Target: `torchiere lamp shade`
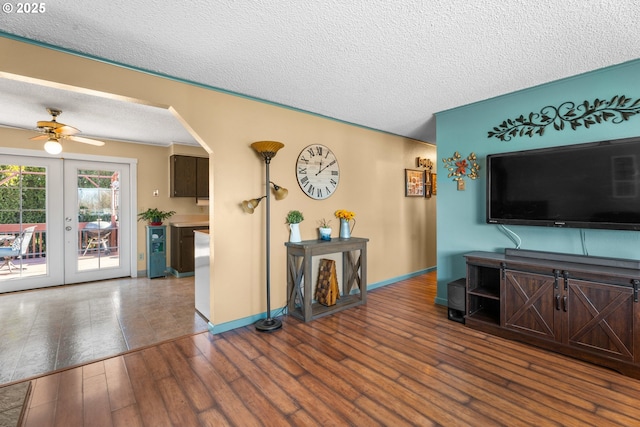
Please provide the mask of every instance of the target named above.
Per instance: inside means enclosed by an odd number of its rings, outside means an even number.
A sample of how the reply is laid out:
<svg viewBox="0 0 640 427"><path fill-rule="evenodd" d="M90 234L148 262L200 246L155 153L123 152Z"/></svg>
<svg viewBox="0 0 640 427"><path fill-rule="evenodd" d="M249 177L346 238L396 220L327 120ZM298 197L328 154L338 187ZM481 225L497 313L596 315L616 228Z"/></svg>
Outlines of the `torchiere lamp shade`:
<svg viewBox="0 0 640 427"><path fill-rule="evenodd" d="M263 156L266 160L270 160L272 158L276 156L277 151L284 147L283 143L276 141L259 141L251 144L251 147L257 152Z"/></svg>

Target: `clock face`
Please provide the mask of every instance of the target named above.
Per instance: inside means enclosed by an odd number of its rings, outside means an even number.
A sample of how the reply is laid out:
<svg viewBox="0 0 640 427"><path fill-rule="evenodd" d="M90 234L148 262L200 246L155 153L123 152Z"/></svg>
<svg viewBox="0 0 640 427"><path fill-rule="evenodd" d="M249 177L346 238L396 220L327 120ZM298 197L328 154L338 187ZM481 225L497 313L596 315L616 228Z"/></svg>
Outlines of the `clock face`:
<svg viewBox="0 0 640 427"><path fill-rule="evenodd" d="M303 149L298 157L296 165L296 176L301 189L308 196L314 199L319 200L325 199L329 197L336 191L339 181L340 176L338 163L334 153L324 145L314 144Z"/></svg>

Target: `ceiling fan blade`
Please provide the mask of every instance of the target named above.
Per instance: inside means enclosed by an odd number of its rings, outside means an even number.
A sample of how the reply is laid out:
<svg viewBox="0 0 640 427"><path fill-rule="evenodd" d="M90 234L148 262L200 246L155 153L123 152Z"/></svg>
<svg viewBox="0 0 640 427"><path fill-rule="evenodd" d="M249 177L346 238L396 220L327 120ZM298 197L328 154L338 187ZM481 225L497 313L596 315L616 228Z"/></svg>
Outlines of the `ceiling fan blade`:
<svg viewBox="0 0 640 427"><path fill-rule="evenodd" d="M68 139L79 142L89 144L96 146L103 146L105 143L102 141L92 139L83 137L71 136L65 136L66 139Z"/></svg>
<svg viewBox="0 0 640 427"><path fill-rule="evenodd" d="M30 138L30 140L44 140L49 139L49 135L45 134L41 135Z"/></svg>
<svg viewBox="0 0 640 427"><path fill-rule="evenodd" d="M65 126L65 124L54 121L38 121L37 123L37 127L40 128L44 128L55 129L60 127Z"/></svg>
<svg viewBox="0 0 640 427"><path fill-rule="evenodd" d="M63 125L61 126L56 128L52 130L52 131L58 135L64 135L68 136L70 135L74 135L80 132L80 130L71 126L67 125Z"/></svg>

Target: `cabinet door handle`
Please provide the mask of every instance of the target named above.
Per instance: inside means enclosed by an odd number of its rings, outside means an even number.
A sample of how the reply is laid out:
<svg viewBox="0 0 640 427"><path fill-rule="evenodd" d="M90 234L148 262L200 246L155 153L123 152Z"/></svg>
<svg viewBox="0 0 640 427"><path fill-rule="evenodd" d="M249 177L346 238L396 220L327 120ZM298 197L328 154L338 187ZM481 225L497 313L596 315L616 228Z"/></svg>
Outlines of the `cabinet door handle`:
<svg viewBox="0 0 640 427"><path fill-rule="evenodd" d="M567 296L564 296L563 299L563 311L566 312L567 312L568 309L567 304Z"/></svg>
<svg viewBox="0 0 640 427"><path fill-rule="evenodd" d="M557 293L555 298L556 300L556 310L560 311L560 295L558 294Z"/></svg>

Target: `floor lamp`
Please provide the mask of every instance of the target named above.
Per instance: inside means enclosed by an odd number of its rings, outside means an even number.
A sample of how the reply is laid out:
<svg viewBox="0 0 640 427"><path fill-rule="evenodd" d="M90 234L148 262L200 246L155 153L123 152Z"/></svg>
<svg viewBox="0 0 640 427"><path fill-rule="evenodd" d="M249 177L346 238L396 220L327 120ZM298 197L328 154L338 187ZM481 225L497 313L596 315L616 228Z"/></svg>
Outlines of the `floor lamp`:
<svg viewBox="0 0 640 427"><path fill-rule="evenodd" d="M284 144L274 141L260 141L252 143L251 147L263 157L266 165L266 195L259 198L243 202L242 205L245 212L252 213L260 201L264 198L266 199L266 289L267 315L266 319L258 320L255 324L256 330L266 332L276 330L282 327L282 322L278 319L272 318L270 308L270 195L271 185L273 185L275 200L280 200L286 197L288 193L286 189L275 184L270 181L269 168L271 160L276 154L278 150L285 146Z"/></svg>

